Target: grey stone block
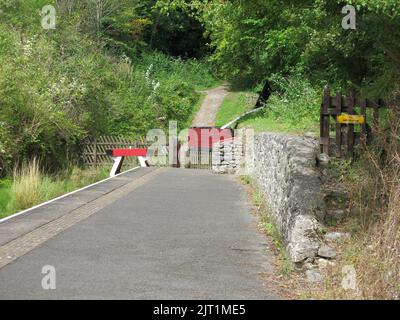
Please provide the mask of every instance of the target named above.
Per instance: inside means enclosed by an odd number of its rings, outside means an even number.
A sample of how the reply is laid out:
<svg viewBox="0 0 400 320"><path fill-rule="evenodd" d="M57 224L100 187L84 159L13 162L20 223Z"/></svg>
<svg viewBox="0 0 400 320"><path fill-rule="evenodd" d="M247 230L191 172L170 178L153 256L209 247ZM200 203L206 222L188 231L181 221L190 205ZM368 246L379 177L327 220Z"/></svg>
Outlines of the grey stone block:
<svg viewBox="0 0 400 320"><path fill-rule="evenodd" d="M335 250L327 245L323 245L319 248L318 253L318 255L321 257L331 259L335 258L337 254Z"/></svg>

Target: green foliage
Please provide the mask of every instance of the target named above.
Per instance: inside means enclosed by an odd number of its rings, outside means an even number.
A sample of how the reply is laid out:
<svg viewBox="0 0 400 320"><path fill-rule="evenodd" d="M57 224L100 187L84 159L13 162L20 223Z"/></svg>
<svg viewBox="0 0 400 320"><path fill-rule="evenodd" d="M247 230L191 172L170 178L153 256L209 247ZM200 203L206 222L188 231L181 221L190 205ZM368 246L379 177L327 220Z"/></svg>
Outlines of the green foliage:
<svg viewBox="0 0 400 320"><path fill-rule="evenodd" d="M152 24L145 36L145 38L151 47L173 56L177 56L195 58L202 58L210 52L207 46L207 39L204 35L204 29L200 22L187 10L180 5L175 5L173 1L150 1L153 5L151 12L151 18Z"/></svg>
<svg viewBox="0 0 400 320"><path fill-rule="evenodd" d="M73 161L79 142L87 137L104 134L130 136L134 138L144 137L149 129L168 127L168 120L177 120L182 128L186 125L200 96L195 90L215 85L216 81L210 71L211 67L203 60L184 60L145 50L143 45L145 29L150 23L143 5L133 0L116 1L110 0L61 2L57 8L57 29L48 31L41 28L41 8L49 2L39 1L12 1L0 0L0 59L2 63L0 67L0 176L6 170L10 174L14 165L36 157L47 170L56 171Z"/></svg>
<svg viewBox="0 0 400 320"><path fill-rule="evenodd" d="M40 31L41 26L40 22L41 16L41 11L44 6L49 5L54 5L56 1L52 0L0 0L0 19L1 23L14 28L27 29L29 28L32 31Z"/></svg>
<svg viewBox="0 0 400 320"><path fill-rule="evenodd" d="M126 54L132 58L145 48L153 49L175 57L201 58L208 54L207 40L204 36L204 30L199 21L178 6L171 6L163 1L151 0L85 0L77 1L71 0L65 3L61 2L60 6L69 16L73 16L78 20L81 30L96 37L104 42L108 48Z"/></svg>
<svg viewBox="0 0 400 320"><path fill-rule="evenodd" d="M10 179L4 180L6 179L1 179L0 182L0 218L1 218L6 215L4 214L7 212L7 208L9 203L11 199L11 191L10 193L12 181Z"/></svg>
<svg viewBox="0 0 400 320"><path fill-rule="evenodd" d="M311 84L307 81L298 76L293 77L288 80L278 75L274 75L271 79L271 82L278 91L272 96L270 101L266 110L266 116L278 122L286 123L294 129L298 129L303 128L312 131L311 128L304 127L304 125L311 124L319 122L319 116L321 99L321 95L319 91L313 88Z"/></svg>
<svg viewBox="0 0 400 320"><path fill-rule="evenodd" d="M354 5L355 5L358 10L362 9L366 9L375 13L388 15L389 17L393 17L398 15L399 13L400 5L399 1L395 0L351 0L347 3Z"/></svg>
<svg viewBox="0 0 400 320"><path fill-rule="evenodd" d="M400 53L400 31L399 2L395 0L360 0L348 1L357 7L357 30L344 30L341 25L343 17L342 10L344 5L343 1L311 0L294 1L232 0L207 2L195 1L193 5L199 13L199 18L204 24L211 39L211 43L215 51L212 58L221 73L237 87L253 87L274 74L285 76L300 73L314 84L321 86L326 83L345 89L349 87L362 88L371 95L384 95L391 92L399 76ZM180 1L174 1L177 5L186 6Z"/></svg>
<svg viewBox="0 0 400 320"><path fill-rule="evenodd" d="M270 79L270 84L274 87L275 91L270 98L267 104L266 109L241 120L239 124L239 128L246 127L254 128L257 132L268 131L294 133L311 133L317 135L319 128L319 116L321 99L321 95L320 91L312 86L309 81L305 80L299 75L287 79L279 75L273 75ZM225 99L217 115L217 125L223 125L234 119L254 107L255 101L250 97L256 97L256 93L244 92L235 92L229 94Z"/></svg>
<svg viewBox="0 0 400 320"><path fill-rule="evenodd" d="M289 73L299 60L304 52L311 29L310 25L315 19L314 11L304 4L296 6L296 12L293 5L284 3L280 1L235 1L221 2L215 1L205 9L202 18L211 36L212 42L216 50L213 59L220 67L220 72L239 87L248 87L264 79L270 74L278 71L284 74Z"/></svg>
<svg viewBox="0 0 400 320"><path fill-rule="evenodd" d="M197 90L201 90L217 86L219 82L213 71L214 66L205 59L193 59L185 60L181 58L171 58L164 54L152 51L154 52L148 52L140 57L140 62L141 66L147 69L148 67L152 65L152 73L156 75L160 78L165 78L179 80L185 79L187 83L193 85Z"/></svg>

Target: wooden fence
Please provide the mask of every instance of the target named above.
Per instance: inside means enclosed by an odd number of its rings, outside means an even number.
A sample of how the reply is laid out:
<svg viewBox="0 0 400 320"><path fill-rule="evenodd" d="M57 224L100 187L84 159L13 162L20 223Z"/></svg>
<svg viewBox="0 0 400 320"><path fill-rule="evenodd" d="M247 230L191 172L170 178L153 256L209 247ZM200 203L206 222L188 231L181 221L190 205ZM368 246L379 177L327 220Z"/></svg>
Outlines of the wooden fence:
<svg viewBox="0 0 400 320"><path fill-rule="evenodd" d="M358 97L354 94L347 96L343 96L341 92L337 92L336 96L331 96L329 88L325 88L324 93L323 101L321 105L320 120L320 138L321 152L327 154L334 155L338 157L347 156L353 156L354 152L354 147L357 143L366 142L372 137L372 130L379 125L380 109L385 108L385 102L381 99L376 101ZM333 132L333 137L330 136Z"/></svg>
<svg viewBox="0 0 400 320"><path fill-rule="evenodd" d="M83 144L82 154L83 162L87 165L93 166L109 164L113 163L112 159L106 152L108 150L120 148L140 148L147 147L145 143L136 141L125 137L107 136L103 136L96 138L90 138L86 140ZM126 164L137 164L137 158L126 158Z"/></svg>
<svg viewBox="0 0 400 320"><path fill-rule="evenodd" d="M92 166L111 165L113 162L112 158L107 154L107 150L123 148L147 148L148 146L146 143L123 137L109 136L103 136L96 138L89 138L83 143L82 154L83 162L87 165ZM212 170L212 150L210 149L199 150L192 148L189 154L189 161L185 168L196 169L205 169ZM163 150L162 155L158 155L158 157L165 157L165 161L161 161L161 163L154 163L152 158L149 159L150 165L162 167L168 166L169 160L168 152L170 146L166 146L165 150ZM138 160L134 157L127 157L125 160L125 165L132 166L138 165ZM180 144L177 148L179 153ZM180 164L177 165L179 168Z"/></svg>

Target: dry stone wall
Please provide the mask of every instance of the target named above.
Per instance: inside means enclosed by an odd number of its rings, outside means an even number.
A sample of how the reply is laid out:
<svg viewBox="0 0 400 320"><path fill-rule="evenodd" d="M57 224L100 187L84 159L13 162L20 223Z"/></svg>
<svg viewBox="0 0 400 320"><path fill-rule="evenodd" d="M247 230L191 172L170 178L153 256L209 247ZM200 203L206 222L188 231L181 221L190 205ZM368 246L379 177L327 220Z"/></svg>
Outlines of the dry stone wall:
<svg viewBox="0 0 400 320"><path fill-rule="evenodd" d="M214 151L215 160L222 159L213 166L214 172L221 173L234 173L245 172L256 181L270 209L270 213L283 238L288 254L293 262L300 263L316 257L321 246L318 235L320 228L320 223L323 219L326 211L320 173L317 163L317 159L319 152L319 141L313 138L270 133L261 133L254 136L254 139L246 139L244 152L239 138L237 142L229 141L228 146L220 145ZM242 165L246 166L244 171Z"/></svg>

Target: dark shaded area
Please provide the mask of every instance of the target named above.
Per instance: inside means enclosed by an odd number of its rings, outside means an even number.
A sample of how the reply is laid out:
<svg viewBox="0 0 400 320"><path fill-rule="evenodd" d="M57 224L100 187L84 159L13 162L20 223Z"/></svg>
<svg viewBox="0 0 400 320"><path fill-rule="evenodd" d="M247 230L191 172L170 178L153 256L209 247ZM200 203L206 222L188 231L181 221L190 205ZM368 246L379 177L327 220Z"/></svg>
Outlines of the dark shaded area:
<svg viewBox="0 0 400 320"><path fill-rule="evenodd" d="M259 92L260 95L257 102L255 106L255 108L259 108L265 106L266 103L270 97L272 93L272 89L268 81L267 80L261 92Z"/></svg>
<svg viewBox="0 0 400 320"><path fill-rule="evenodd" d="M205 31L202 25L198 21L181 10L177 10L169 13L169 15L165 15L157 14L156 18L153 20L153 24L148 32L145 36L146 41L152 49L158 50L175 57L190 58L201 58L210 53L207 44L207 40L204 36Z"/></svg>

